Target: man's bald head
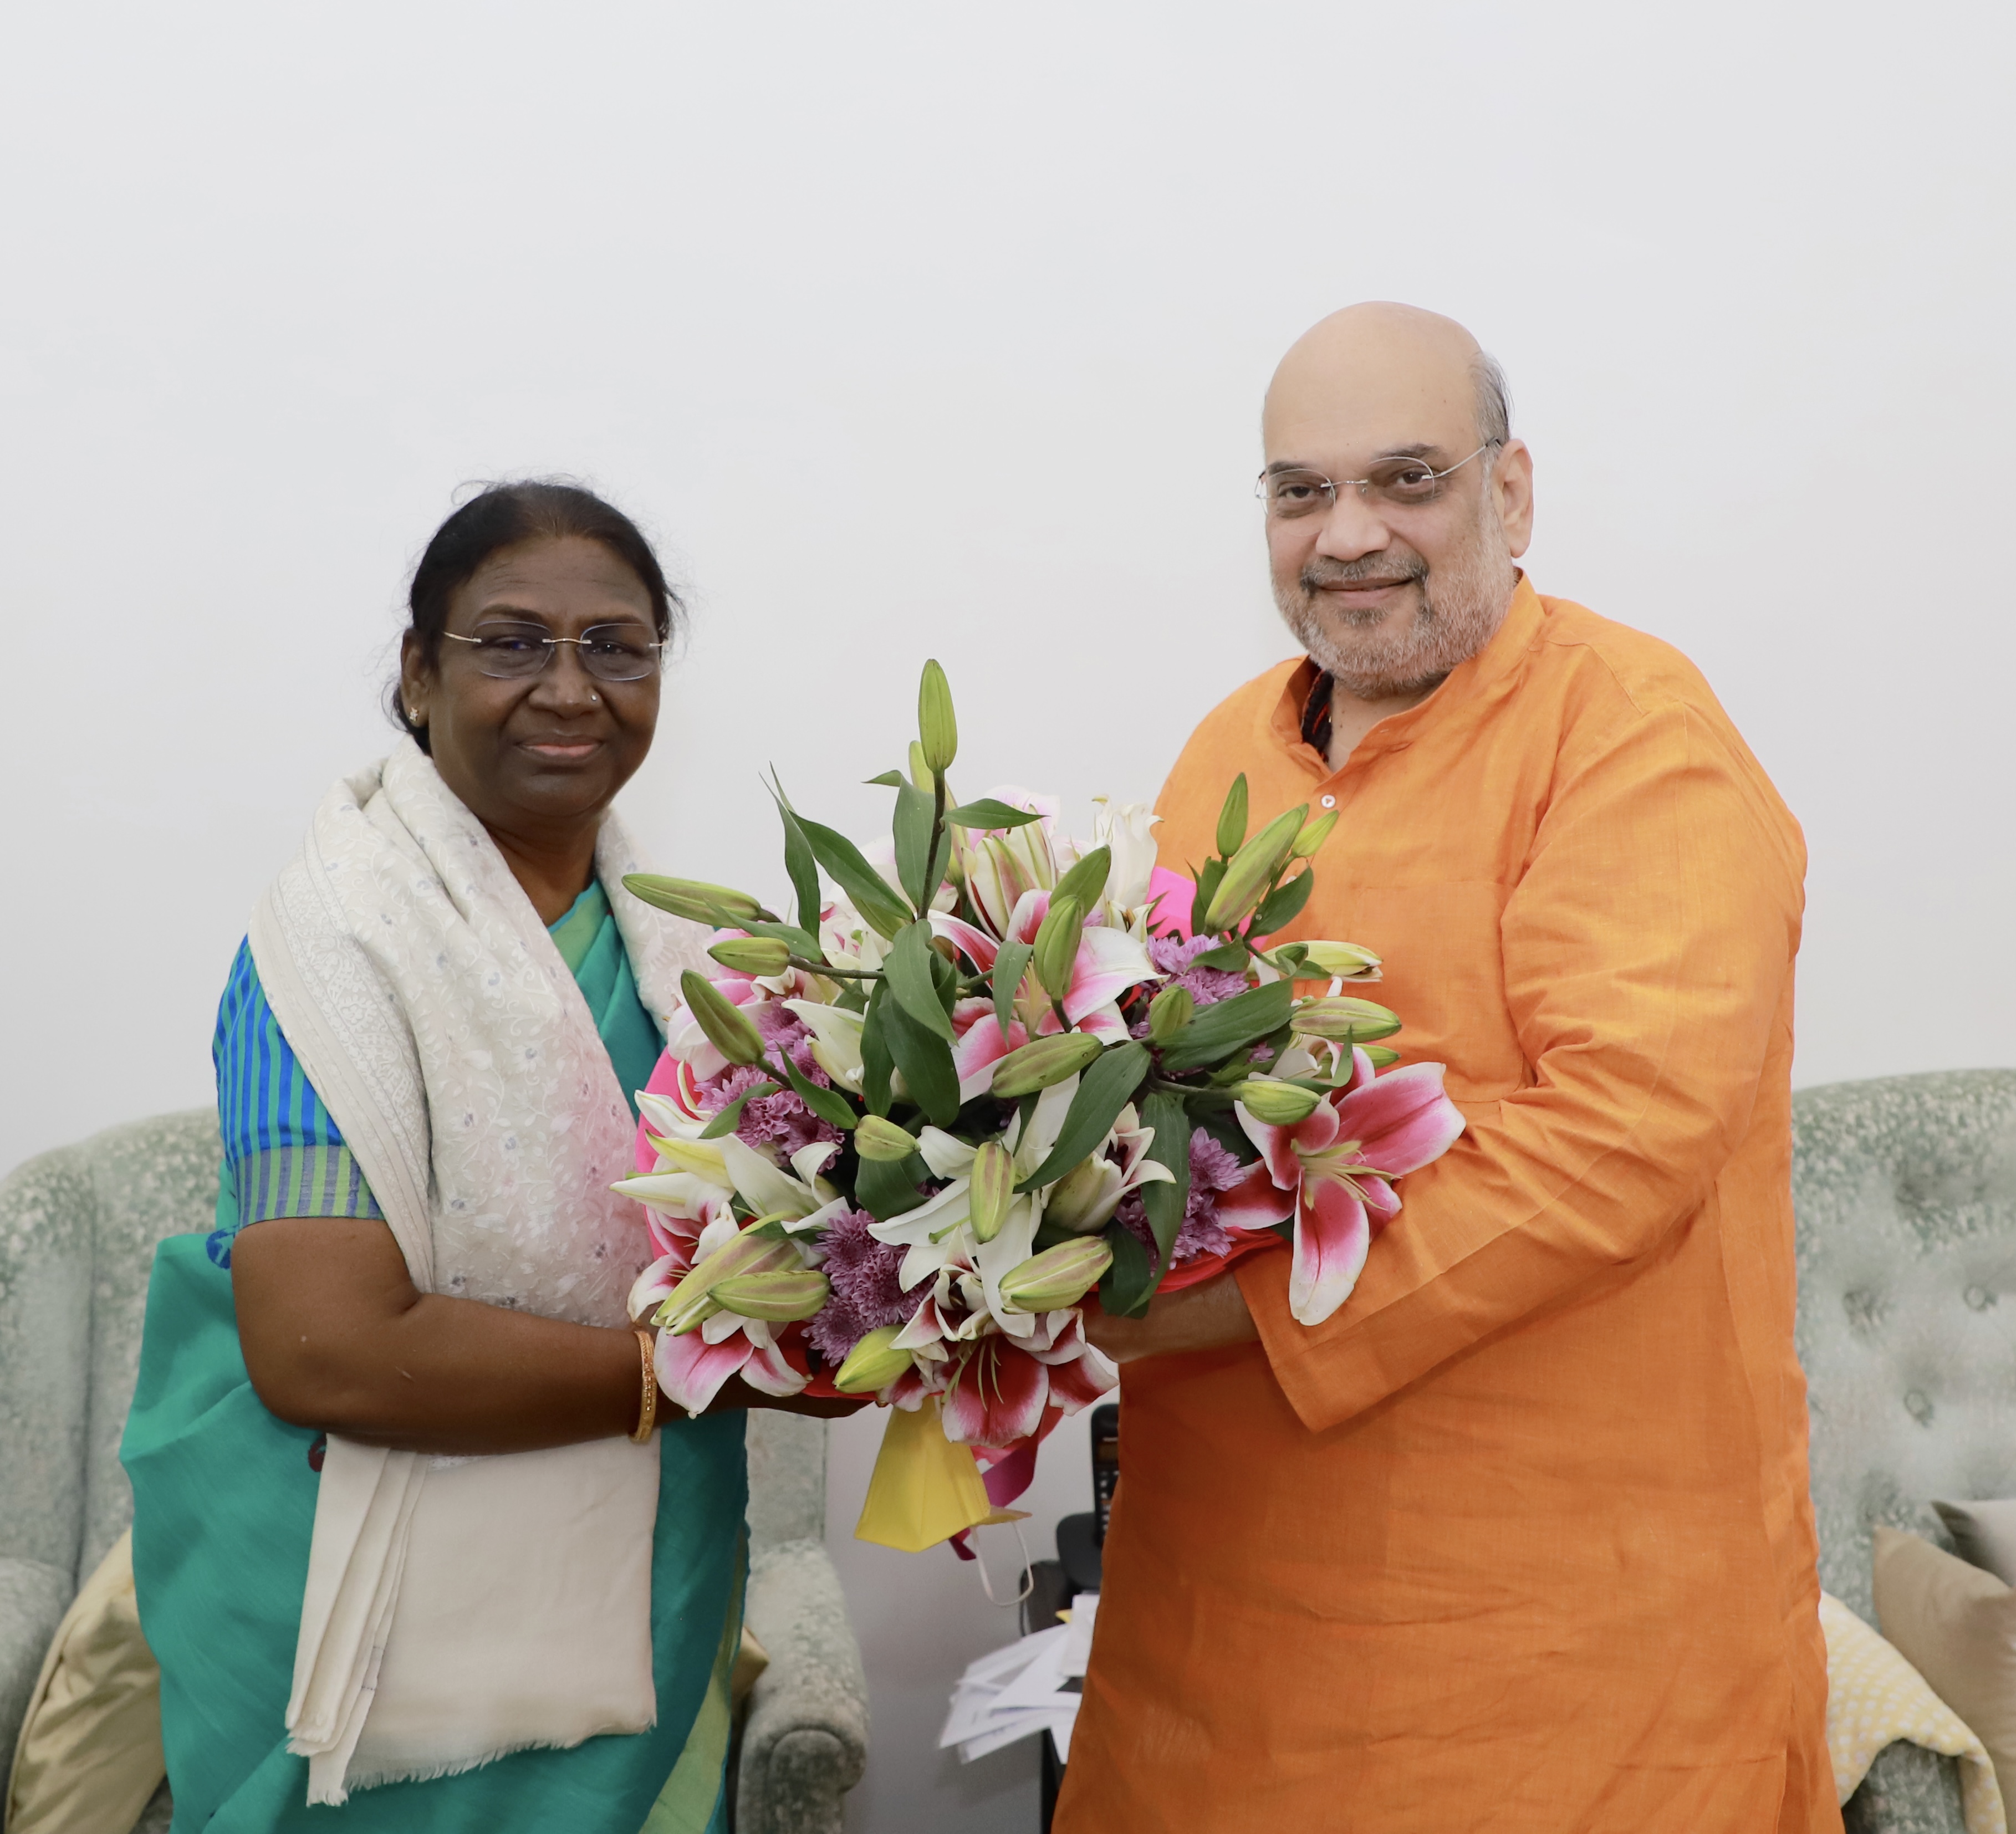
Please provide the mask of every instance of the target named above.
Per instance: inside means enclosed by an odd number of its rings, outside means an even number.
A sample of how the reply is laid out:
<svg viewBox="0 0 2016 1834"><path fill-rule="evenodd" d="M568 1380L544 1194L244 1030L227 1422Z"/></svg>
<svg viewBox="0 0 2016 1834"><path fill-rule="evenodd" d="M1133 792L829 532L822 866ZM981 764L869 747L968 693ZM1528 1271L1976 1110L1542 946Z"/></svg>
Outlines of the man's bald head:
<svg viewBox="0 0 2016 1834"><path fill-rule="evenodd" d="M1463 325L1439 314L1394 302L1373 301L1347 307L1321 321L1298 339L1280 361L1266 395L1265 423L1269 458L1273 458L1276 420L1288 425L1311 414L1343 412L1354 419L1409 411L1442 419L1467 409L1478 443L1503 444L1510 437L1510 398L1503 372Z"/></svg>
<svg viewBox="0 0 2016 1834"><path fill-rule="evenodd" d="M1420 696L1491 639L1509 603L1531 527L1530 461L1522 444L1510 439L1503 376L1466 329L1444 316L1402 304L1371 301L1332 314L1298 340L1280 363L1268 391L1262 418L1270 508L1267 530L1274 591L1283 617L1309 653L1344 689L1367 702ZM1415 482L1405 489L1358 482L1391 476L1413 460Z"/></svg>

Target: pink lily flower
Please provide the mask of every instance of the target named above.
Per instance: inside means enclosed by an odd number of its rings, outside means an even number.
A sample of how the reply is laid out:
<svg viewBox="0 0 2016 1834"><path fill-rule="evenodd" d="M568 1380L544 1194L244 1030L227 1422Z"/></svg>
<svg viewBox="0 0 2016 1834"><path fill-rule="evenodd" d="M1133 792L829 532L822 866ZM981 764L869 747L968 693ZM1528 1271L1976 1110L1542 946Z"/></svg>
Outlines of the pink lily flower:
<svg viewBox="0 0 2016 1834"><path fill-rule="evenodd" d="M758 1392L780 1397L798 1393L808 1378L792 1367L776 1347L768 1327L754 1320L736 1320L740 1328L719 1342L707 1342L704 1329L677 1336L662 1331L657 1336L653 1360L659 1384L668 1398L694 1417L704 1411L731 1377L738 1376Z"/></svg>
<svg viewBox="0 0 2016 1834"><path fill-rule="evenodd" d="M1117 1006L1118 996L1129 987L1155 977L1156 972L1142 944L1127 932L1100 922L1088 922L1082 933L1071 983L1061 1002L1071 1025L1097 1035L1123 1041L1129 1034ZM934 914L931 920L934 933L948 939L983 973L992 970L1001 943L977 927L948 915ZM1032 943L1048 912L1050 893L1040 890L1025 892L1016 904L1003 940ZM1060 1030L1055 1011L1046 1006L1036 1026L1039 1034Z"/></svg>
<svg viewBox="0 0 2016 1834"><path fill-rule="evenodd" d="M1006 1034L1003 1034L992 1001L976 998L956 1002L950 1016L956 1041L952 1054L959 1081L959 1100L963 1103L974 1099L988 1088L995 1064L1028 1041L1028 1034L1021 1021L1012 1019Z"/></svg>
<svg viewBox="0 0 2016 1834"><path fill-rule="evenodd" d="M1078 1312L1075 1309L1043 1314L1035 1336L1023 1340L992 1332L963 1347L949 1366L941 1397L945 1437L956 1443L1004 1447L1037 1433L1049 1406L1068 1415L1098 1399L1118 1384L1118 1371L1084 1336Z"/></svg>
<svg viewBox="0 0 2016 1834"><path fill-rule="evenodd" d="M1441 1063L1413 1063L1376 1077L1369 1056L1357 1048L1350 1084L1330 1095L1303 1121L1287 1127L1262 1122L1240 1104L1236 1110L1241 1125L1262 1156L1247 1176L1219 1198L1219 1221L1226 1225L1253 1229L1294 1218L1294 1228L1289 1297L1291 1313L1304 1325L1318 1325L1334 1314L1354 1288L1367 1257L1371 1236L1399 1213L1402 1203L1390 1181L1439 1158L1464 1131L1464 1118L1444 1092Z"/></svg>

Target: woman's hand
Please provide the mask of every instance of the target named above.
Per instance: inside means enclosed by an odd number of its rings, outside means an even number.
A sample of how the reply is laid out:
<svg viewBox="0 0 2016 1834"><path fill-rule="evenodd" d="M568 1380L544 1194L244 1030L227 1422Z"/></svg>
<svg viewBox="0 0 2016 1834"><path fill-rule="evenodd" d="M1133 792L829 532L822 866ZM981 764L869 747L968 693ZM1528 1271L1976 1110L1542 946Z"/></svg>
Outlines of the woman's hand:
<svg viewBox="0 0 2016 1834"><path fill-rule="evenodd" d="M731 1377L704 1411L710 1415L740 1409L779 1411L823 1419L846 1418L872 1403L872 1397L816 1397L801 1394L780 1397L765 1394L748 1385L738 1376ZM676 1416L677 1408L661 1391L660 1419L664 1420L668 1412Z"/></svg>
<svg viewBox="0 0 2016 1834"><path fill-rule="evenodd" d="M231 1275L247 1375L263 1404L282 1419L369 1443L438 1454L484 1455L529 1450L629 1434L639 1422L642 1387L641 1350L634 1330L575 1325L465 1299L419 1293L388 1225L376 1219L283 1218L246 1226L234 1242Z"/></svg>

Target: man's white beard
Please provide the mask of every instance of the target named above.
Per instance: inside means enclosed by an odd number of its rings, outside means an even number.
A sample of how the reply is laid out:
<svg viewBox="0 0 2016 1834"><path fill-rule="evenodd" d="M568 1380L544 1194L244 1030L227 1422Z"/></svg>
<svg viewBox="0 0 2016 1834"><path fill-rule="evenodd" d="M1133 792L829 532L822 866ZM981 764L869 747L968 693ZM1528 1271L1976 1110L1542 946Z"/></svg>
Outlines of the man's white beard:
<svg viewBox="0 0 2016 1834"><path fill-rule="evenodd" d="M1347 692L1369 701L1427 691L1488 643L1502 620L1517 580L1516 566L1496 542L1496 520L1487 520L1491 501L1488 489L1483 494L1478 523L1457 559L1445 561L1431 573L1418 552L1401 542L1352 563L1313 559L1291 586L1275 580L1276 604L1287 624L1311 657ZM1422 598L1418 610L1405 624L1396 624L1390 611L1375 617L1324 610L1316 581L1343 584L1353 579L1388 577L1396 573L1411 574Z"/></svg>

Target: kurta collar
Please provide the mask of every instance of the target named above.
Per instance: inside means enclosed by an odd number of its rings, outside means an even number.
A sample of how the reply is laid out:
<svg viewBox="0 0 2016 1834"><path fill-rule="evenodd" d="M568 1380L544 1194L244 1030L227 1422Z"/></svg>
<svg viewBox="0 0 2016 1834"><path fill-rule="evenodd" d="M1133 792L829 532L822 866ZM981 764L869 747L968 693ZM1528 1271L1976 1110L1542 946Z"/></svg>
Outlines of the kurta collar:
<svg viewBox="0 0 2016 1834"><path fill-rule="evenodd" d="M1412 743L1429 721L1443 720L1463 707L1492 696L1510 681L1539 636L1546 615L1538 595L1522 570L1505 617L1485 648L1456 667L1435 690L1415 707L1381 721L1351 754L1347 767ZM1311 729L1327 738L1328 716L1310 719L1319 689L1327 696L1330 678L1306 656L1290 667L1267 719L1268 735L1275 743L1321 779L1335 775L1323 750L1311 742Z"/></svg>

